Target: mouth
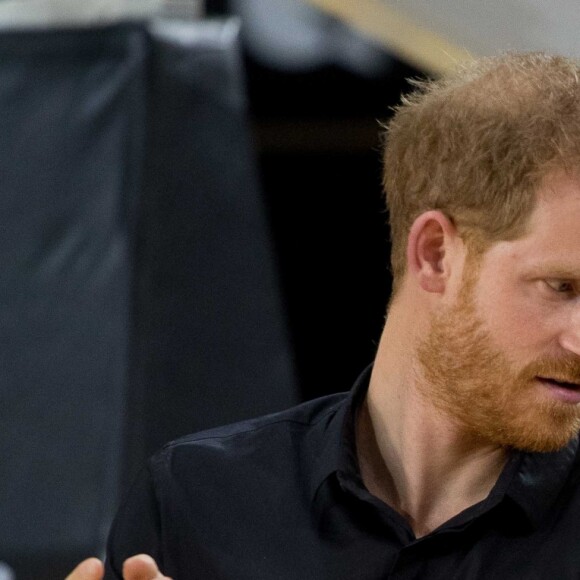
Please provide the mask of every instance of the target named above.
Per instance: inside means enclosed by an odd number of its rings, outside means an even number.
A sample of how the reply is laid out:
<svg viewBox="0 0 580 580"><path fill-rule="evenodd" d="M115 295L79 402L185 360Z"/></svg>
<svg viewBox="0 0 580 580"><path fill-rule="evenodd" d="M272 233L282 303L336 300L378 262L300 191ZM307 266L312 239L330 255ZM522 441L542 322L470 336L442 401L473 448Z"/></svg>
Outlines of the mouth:
<svg viewBox="0 0 580 580"><path fill-rule="evenodd" d="M539 383L547 389L547 393L554 399L562 403L576 405L580 404L580 382L574 382L552 378L553 377L542 377L538 376L537 379Z"/></svg>
<svg viewBox="0 0 580 580"><path fill-rule="evenodd" d="M538 376L537 379L548 386L558 387L561 388L573 390L580 390L580 382L573 382L546 377L542 377Z"/></svg>

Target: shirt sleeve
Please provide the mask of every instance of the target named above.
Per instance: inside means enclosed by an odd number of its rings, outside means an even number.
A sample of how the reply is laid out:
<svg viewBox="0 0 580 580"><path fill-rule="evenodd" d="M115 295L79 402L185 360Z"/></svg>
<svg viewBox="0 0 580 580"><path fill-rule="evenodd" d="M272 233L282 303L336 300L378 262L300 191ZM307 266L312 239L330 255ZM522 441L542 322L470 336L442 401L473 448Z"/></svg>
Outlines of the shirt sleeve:
<svg viewBox="0 0 580 580"><path fill-rule="evenodd" d="M163 573L163 568L160 519L159 508L150 466L141 470L119 510L115 518L109 534L105 566L105 580L122 580L122 567L125 560L134 555L142 553L148 554L154 558Z"/></svg>

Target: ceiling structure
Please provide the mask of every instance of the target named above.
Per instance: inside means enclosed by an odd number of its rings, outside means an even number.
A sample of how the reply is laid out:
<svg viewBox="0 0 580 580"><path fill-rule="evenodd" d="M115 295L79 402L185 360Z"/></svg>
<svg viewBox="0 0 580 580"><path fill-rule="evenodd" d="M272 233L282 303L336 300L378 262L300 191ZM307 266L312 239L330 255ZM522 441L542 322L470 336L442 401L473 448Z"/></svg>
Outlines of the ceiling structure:
<svg viewBox="0 0 580 580"><path fill-rule="evenodd" d="M580 36L577 31L580 20L580 3L575 0L484 0L376 0L308 0L309 3L348 22L353 26L382 43L402 60L432 74L440 74L453 67L457 62L474 57L488 56L507 51L533 51L537 50L580 57Z"/></svg>

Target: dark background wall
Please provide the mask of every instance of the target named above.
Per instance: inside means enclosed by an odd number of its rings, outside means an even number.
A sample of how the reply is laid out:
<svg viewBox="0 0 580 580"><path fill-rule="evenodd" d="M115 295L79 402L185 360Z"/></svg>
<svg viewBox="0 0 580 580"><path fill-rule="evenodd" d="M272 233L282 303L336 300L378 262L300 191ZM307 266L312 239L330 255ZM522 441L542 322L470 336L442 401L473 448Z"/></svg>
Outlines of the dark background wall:
<svg viewBox="0 0 580 580"><path fill-rule="evenodd" d="M381 185L381 158L378 120L389 117L389 107L398 100L406 76L415 73L397 62L385 77L365 78L331 64L305 73L286 73L269 69L247 56L246 62L252 119L255 130L263 189L270 215L303 397L308 398L348 389L360 371L372 360L382 328L390 287L388 230Z"/></svg>
<svg viewBox="0 0 580 580"><path fill-rule="evenodd" d="M301 391L304 399L348 389L361 370L372 361L383 324L391 283L389 268L389 235L381 185L381 163L380 124L390 117L391 109L410 86L406 79L421 76L420 72L398 60L372 41L346 29L342 23L313 11L312 16L320 22L321 34L331 35L341 47L334 61L332 49L314 65L286 68L260 56L246 30L252 24L242 21L249 110L258 157L260 177L274 240ZM348 55L349 42L357 51L366 50L379 62L371 72L341 63L340 53ZM235 13L235 3L223 1L207 2L209 14Z"/></svg>

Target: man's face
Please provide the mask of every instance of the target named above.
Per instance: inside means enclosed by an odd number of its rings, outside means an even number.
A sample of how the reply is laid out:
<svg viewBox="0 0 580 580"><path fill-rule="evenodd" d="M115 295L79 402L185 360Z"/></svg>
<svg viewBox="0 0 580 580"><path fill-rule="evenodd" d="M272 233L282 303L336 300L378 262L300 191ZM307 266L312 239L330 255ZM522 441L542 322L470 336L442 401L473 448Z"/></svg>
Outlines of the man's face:
<svg viewBox="0 0 580 580"><path fill-rule="evenodd" d="M495 243L478 262L467 260L463 274L462 287L455 304L433 315L430 331L419 348L419 360L425 380L422 385L423 393L436 407L459 423L469 436L504 446L531 451L551 451L563 447L580 429L580 182L559 174L546 179L538 194L538 204L531 218L529 233L516 241ZM575 384L575 386L557 383L553 380Z"/></svg>

